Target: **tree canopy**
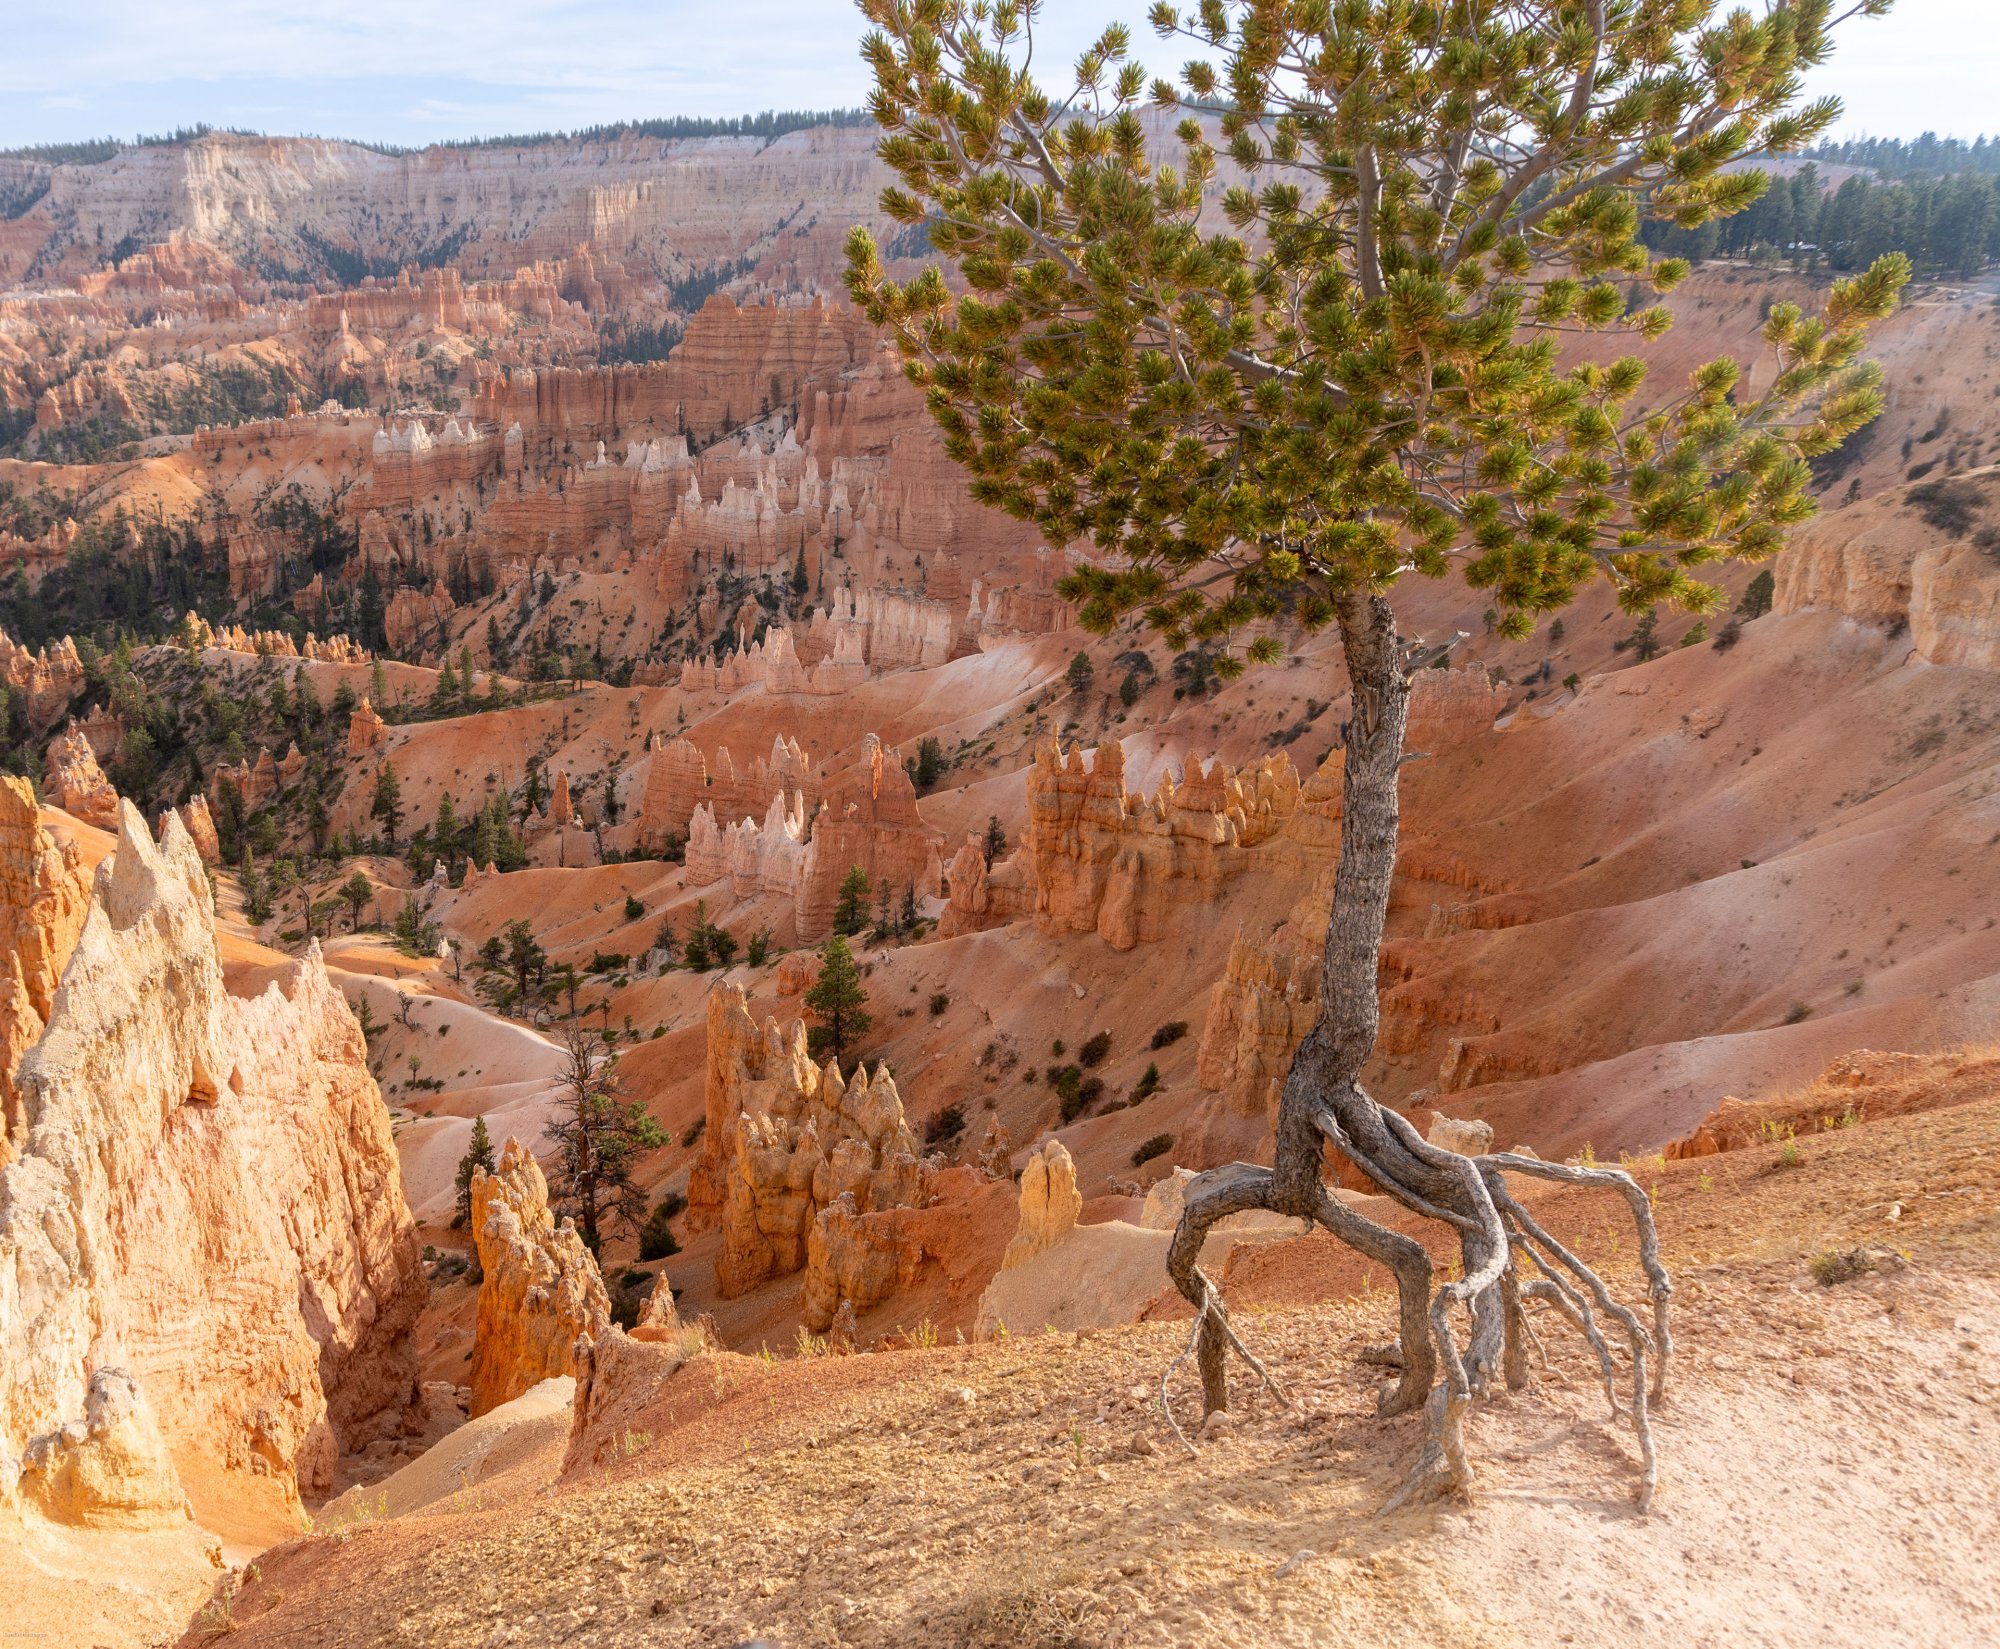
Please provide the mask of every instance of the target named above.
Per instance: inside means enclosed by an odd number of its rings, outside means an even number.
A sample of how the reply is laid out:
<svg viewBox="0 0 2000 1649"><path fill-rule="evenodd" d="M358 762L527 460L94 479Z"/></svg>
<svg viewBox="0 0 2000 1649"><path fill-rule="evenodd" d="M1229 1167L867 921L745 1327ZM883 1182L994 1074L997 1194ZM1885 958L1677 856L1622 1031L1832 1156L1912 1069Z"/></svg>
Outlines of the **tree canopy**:
<svg viewBox="0 0 2000 1649"><path fill-rule="evenodd" d="M1122 25L1105 30L1060 96L1041 89L1025 66L1039 5L1032 0L864 0L882 155L900 179L882 204L958 266L960 290L934 265L906 283L889 278L865 229L848 242L851 293L897 339L978 499L1038 524L1049 541L1117 553L1070 575L1086 626L1102 630L1135 608L1177 643L1257 631L1221 671L1279 656L1268 622L1286 615L1310 632L1332 622L1331 595L1453 569L1493 596L1504 632L1518 636L1602 574L1633 613L1663 601L1706 612L1718 598L1695 574L1722 556L1767 556L1812 508L1805 457L1828 450L1879 410L1878 369L1859 358L1867 324L1892 308L1909 266L1893 255L1831 290L1822 316L1775 305L1763 332L1776 363L1754 392L1742 362L1714 360L1681 385L1650 385L1643 355L1566 366L1564 337L1620 329L1642 346L1671 324L1655 297L1685 276L1685 261L1653 258L1638 234L1647 215L1688 229L1757 201L1766 179L1731 162L1805 148L1836 118L1833 99L1796 106L1803 73L1830 54L1829 0L1772 0L1761 16L1719 12L1712 0L1218 0L1150 13L1160 36L1196 53L1176 78L1148 81Z"/></svg>

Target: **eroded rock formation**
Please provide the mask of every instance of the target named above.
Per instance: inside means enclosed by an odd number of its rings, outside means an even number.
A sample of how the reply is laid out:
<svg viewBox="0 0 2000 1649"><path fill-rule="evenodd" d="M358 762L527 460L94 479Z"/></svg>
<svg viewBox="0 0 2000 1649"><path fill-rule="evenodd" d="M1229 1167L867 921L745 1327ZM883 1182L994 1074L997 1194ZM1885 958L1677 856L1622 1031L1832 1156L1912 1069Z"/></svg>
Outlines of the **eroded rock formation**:
<svg viewBox="0 0 2000 1649"><path fill-rule="evenodd" d="M52 742L47 752L44 791L51 804L64 810L82 822L107 830L116 829L119 803L116 792L103 772L87 739L73 729Z"/></svg>
<svg viewBox="0 0 2000 1649"><path fill-rule="evenodd" d="M1098 932L1119 950L1162 937L1188 904L1212 898L1222 883L1245 867L1244 853L1281 830L1298 805L1300 784L1288 756L1281 752L1235 773L1219 762L1187 764L1178 782L1170 770L1149 799L1125 792L1123 744L1107 740L1087 765L1081 746L1065 752L1053 738L1038 751L1028 779L1028 850L1032 857L1037 922L1046 933Z"/></svg>
<svg viewBox="0 0 2000 1649"><path fill-rule="evenodd" d="M1336 749L1301 788L1298 803L1283 832L1278 863L1306 885L1284 922L1266 934L1240 929L1233 939L1223 974L1213 988L1198 1055L1198 1077L1203 1087L1221 1095L1224 1111L1243 1118L1274 1114L1277 1093L1296 1049L1317 1017L1323 943L1331 912L1341 813L1342 753ZM1406 746L1433 753L1489 733L1508 695L1480 666L1418 672L1413 679ZM1399 874L1426 868L1443 880L1458 874L1451 865L1425 865L1421 846L1407 843ZM1401 1034L1396 1016L1407 1004L1384 1000L1384 1046L1393 1047ZM1433 913L1438 926L1454 918L1446 911Z"/></svg>
<svg viewBox="0 0 2000 1649"><path fill-rule="evenodd" d="M805 1267L810 1233L820 1212L848 1197L841 1212L852 1216L916 1204L923 1194L924 1166L893 1080L886 1071L860 1068L847 1080L833 1061L821 1068L811 1059L804 1022L754 1024L742 988L723 983L708 996L709 1039L704 1157L690 1181L690 1203L698 1218L719 1212L723 1246L716 1263L718 1284L725 1297L739 1296L767 1280Z"/></svg>
<svg viewBox="0 0 2000 1649"><path fill-rule="evenodd" d="M121 1368L143 1395L166 1444L219 1470L260 1474L309 1494L329 1488L337 1455L396 1427L416 1381L411 1327L427 1293L388 1122L355 1019L313 947L253 1000L231 999L222 988L205 870L178 816L169 817L158 847L129 803L121 808L116 851L98 868L88 912L55 994L44 1035L21 1061L17 1082L22 1118L15 1161L0 1173L0 1455L35 1458L45 1484L121 1481L126 1469L90 1463L147 1455L139 1407L92 1386L96 1372Z"/></svg>
<svg viewBox="0 0 2000 1649"><path fill-rule="evenodd" d="M774 797L797 797L809 817L820 799L820 785L809 758L795 740L777 735L769 755L739 769L726 748L718 750L712 766L685 735L669 741L654 739L641 807L641 822L645 831L663 834L687 834L696 809L706 806L717 826L727 826L744 819L763 820Z"/></svg>
<svg viewBox="0 0 2000 1649"><path fill-rule="evenodd" d="M803 943L814 942L830 934L840 886L853 867L860 866L874 887L887 882L892 890L912 889L918 898L935 898L941 884L940 833L921 818L911 778L872 733L865 737L863 758L854 774L829 788L824 805L814 819L796 896L795 917L797 937Z"/></svg>
<svg viewBox="0 0 2000 1649"><path fill-rule="evenodd" d="M578 1374L577 1343L601 1337L610 1322L609 1299L594 1259L568 1218L557 1224L549 1208L546 1178L529 1150L510 1137L495 1172L474 1171L471 1222L482 1272L473 1350L471 1416L481 1415L550 1377Z"/></svg>
<svg viewBox="0 0 2000 1649"><path fill-rule="evenodd" d="M40 1039L52 1009L59 978L75 945L89 907L89 884L74 842L59 850L42 826L32 789L24 778L0 777L0 1168L9 1161L27 1126L14 1079L22 1056Z"/></svg>
<svg viewBox="0 0 2000 1649"><path fill-rule="evenodd" d="M1074 1163L1065 1146L1051 1138L1026 1162L1020 1177L1018 1224L999 1265L1002 1272L1023 1265L1059 1242L1075 1225L1082 1206Z"/></svg>
<svg viewBox="0 0 2000 1649"><path fill-rule="evenodd" d="M84 666L68 636L35 652L18 644L0 630L0 682L25 705L29 728L47 728L60 720L85 682Z"/></svg>

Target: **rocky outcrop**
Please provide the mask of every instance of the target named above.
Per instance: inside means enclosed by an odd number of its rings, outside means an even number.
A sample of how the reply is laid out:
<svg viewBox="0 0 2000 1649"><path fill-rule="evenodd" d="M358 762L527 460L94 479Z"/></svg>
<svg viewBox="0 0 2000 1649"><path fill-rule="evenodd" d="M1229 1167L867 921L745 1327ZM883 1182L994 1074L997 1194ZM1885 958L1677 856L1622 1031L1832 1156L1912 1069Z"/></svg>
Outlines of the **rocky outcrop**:
<svg viewBox="0 0 2000 1649"><path fill-rule="evenodd" d="M825 1333L844 1307L855 1313L864 1312L917 1283L926 1254L909 1222L897 1217L901 1209L861 1213L852 1193L843 1193L818 1212L808 1232L805 1272L801 1293L801 1323L811 1333Z"/></svg>
<svg viewBox="0 0 2000 1649"><path fill-rule="evenodd" d="M26 1118L14 1080L21 1058L41 1037L52 1009L58 982L82 928L89 906L89 884L74 842L59 850L43 827L31 788L26 780L0 776L0 1168L9 1161L26 1132Z"/></svg>
<svg viewBox="0 0 2000 1649"><path fill-rule="evenodd" d="M1922 1054L1858 1049L1837 1057L1812 1084L1755 1101L1725 1095L1691 1132L1663 1147L1667 1160L1685 1160L1787 1140L1799 1136L1989 1099L2000 1093L2000 1061L1989 1047L1973 1046Z"/></svg>
<svg viewBox="0 0 2000 1649"><path fill-rule="evenodd" d="M825 801L814 820L795 898L795 929L800 943L814 943L831 933L840 883L858 865L876 888L886 882L895 892L910 888L919 899L935 898L941 882L940 833L922 819L911 778L873 733L864 738L862 759L854 773L829 787Z"/></svg>
<svg viewBox="0 0 2000 1649"><path fill-rule="evenodd" d="M218 865L221 859L219 836L206 798L198 794L189 799L179 810L181 821L203 862L210 865Z"/></svg>
<svg viewBox="0 0 2000 1649"><path fill-rule="evenodd" d="M723 1296L736 1297L770 1279L805 1267L810 1233L820 1212L848 1196L853 1216L916 1204L923 1195L925 1171L893 1080L885 1070L856 1069L850 1081L832 1061L821 1068L811 1059L804 1022L754 1024L742 988L724 983L711 990L708 1002L709 1037L704 1158L690 1178L690 1203L697 1225L720 1216L723 1243L715 1268Z"/></svg>
<svg viewBox="0 0 2000 1649"><path fill-rule="evenodd" d="M476 1170L472 1182L472 1227L482 1272L473 1350L471 1416L481 1415L551 1377L577 1374L577 1342L598 1339L610 1324L609 1299L594 1259L568 1218L557 1224L549 1209L546 1176L527 1149L510 1137L494 1173Z"/></svg>
<svg viewBox="0 0 2000 1649"><path fill-rule="evenodd" d="M368 698L364 697L351 715L347 735L346 751L350 757L364 756L379 748L387 739L387 725L374 709Z"/></svg>
<svg viewBox="0 0 2000 1649"><path fill-rule="evenodd" d="M1082 1205L1074 1163L1065 1146L1052 1138L1026 1162L1020 1178L1018 1225L1002 1258L1000 1270L1010 1270L1025 1264L1061 1241L1076 1224Z"/></svg>
<svg viewBox="0 0 2000 1649"><path fill-rule="evenodd" d="M1066 752L1054 739L1039 749L1028 779L1028 849L1033 859L1036 921L1050 934L1097 931L1118 950L1163 937L1189 905L1212 899L1224 881L1244 869L1246 851L1278 834L1298 806L1300 785L1288 756L1281 752L1237 773L1215 760L1205 768L1190 762L1177 780L1169 770L1150 799L1125 793L1123 744L1107 740L1087 765L1080 745Z"/></svg>
<svg viewBox="0 0 2000 1649"><path fill-rule="evenodd" d="M2000 670L2000 569L1987 543L2000 528L2000 468L1990 467L1890 490L1858 504L1824 514L1799 528L1775 565L1774 611L1781 614L1828 607L1863 622L1893 628L1906 622L1918 655L1931 664Z"/></svg>
<svg viewBox="0 0 2000 1649"><path fill-rule="evenodd" d="M643 830L660 835L687 834L696 810L706 806L715 825L725 827L743 820L762 821L776 798L794 798L808 818L817 807L821 789L811 763L796 741L778 734L768 756L739 769L726 748L718 750L712 767L691 740L683 736L669 741L654 740L640 814Z"/></svg>
<svg viewBox="0 0 2000 1649"><path fill-rule="evenodd" d="M177 1471L149 1403L135 1381L122 1369L103 1367L92 1374L82 1416L31 1440L21 1462L20 1499L51 1521L75 1527L152 1528L188 1519L192 1514Z"/></svg>
<svg viewBox="0 0 2000 1649"><path fill-rule="evenodd" d="M946 869L947 905L939 920L939 938L949 938L1005 924L1034 911L1036 896L1031 861L1022 853L989 865L982 832L970 832Z"/></svg>
<svg viewBox="0 0 2000 1649"><path fill-rule="evenodd" d="M0 684L5 686L11 697L24 705L29 728L36 730L52 726L62 718L85 683L85 669L71 639L66 636L36 652L18 644L0 630Z"/></svg>
<svg viewBox="0 0 2000 1649"><path fill-rule="evenodd" d="M69 731L52 742L47 752L44 791L48 800L82 822L105 830L116 829L119 803L117 794L102 770L88 741L77 731Z"/></svg>
<svg viewBox="0 0 2000 1649"><path fill-rule="evenodd" d="M789 802L783 794L772 797L761 825L749 817L722 828L705 802L694 811L685 851L687 885L698 886L728 878L733 895L740 899L773 892L796 901L807 859L807 817L802 799Z"/></svg>
<svg viewBox="0 0 2000 1649"><path fill-rule="evenodd" d="M1476 1119L1456 1119L1439 1113L1432 1117L1425 1133L1426 1142L1466 1156L1478 1156L1491 1152L1495 1133L1490 1123Z"/></svg>
<svg viewBox="0 0 2000 1649"><path fill-rule="evenodd" d="M324 1492L338 1455L395 1428L416 1380L411 1330L427 1293L385 1108L367 1067L361 1030L314 947L250 1001L224 993L204 867L176 815L156 848L135 810L122 806L116 851L98 868L89 909L37 1045L22 1059L16 1082L23 1116L16 1160L0 1174L0 1454L78 1423L91 1436L93 1373L122 1368L144 1395L168 1447L215 1470L272 1476L287 1491ZM110 1419L99 1399L100 1431L130 1456L135 1418Z"/></svg>

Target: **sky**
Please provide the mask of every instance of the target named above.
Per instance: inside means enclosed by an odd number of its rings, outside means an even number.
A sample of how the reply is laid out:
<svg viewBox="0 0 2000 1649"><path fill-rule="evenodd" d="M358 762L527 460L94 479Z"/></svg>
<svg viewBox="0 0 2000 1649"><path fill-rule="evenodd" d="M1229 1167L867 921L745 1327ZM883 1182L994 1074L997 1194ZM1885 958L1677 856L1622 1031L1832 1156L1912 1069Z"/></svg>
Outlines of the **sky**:
<svg viewBox="0 0 2000 1649"><path fill-rule="evenodd" d="M859 104L868 84L856 47L866 25L847 0L319 0L78 0L63 6L0 0L0 147L159 132L200 122L285 134L305 133L411 145L447 138L559 129L678 114L706 116ZM1971 135L2000 128L1990 89L2000 69L2000 4L1993 0L1903 0L1888 18L1846 24L1844 48L1808 89L1844 98L1843 135ZM1147 0L1048 0L1039 29L1047 50L1067 61L1108 20L1131 20L1140 61L1165 70L1180 57L1142 26Z"/></svg>

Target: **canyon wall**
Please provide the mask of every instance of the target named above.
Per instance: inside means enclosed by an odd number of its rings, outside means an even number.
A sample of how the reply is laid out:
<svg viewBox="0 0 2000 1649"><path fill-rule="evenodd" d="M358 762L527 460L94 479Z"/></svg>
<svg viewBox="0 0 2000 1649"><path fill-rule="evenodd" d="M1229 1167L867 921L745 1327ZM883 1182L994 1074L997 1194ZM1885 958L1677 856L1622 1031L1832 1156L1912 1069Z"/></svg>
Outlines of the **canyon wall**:
<svg viewBox="0 0 2000 1649"><path fill-rule="evenodd" d="M169 816L157 847L134 809L122 805L116 851L97 869L88 912L51 1004L44 1036L22 1059L16 1080L21 1111L15 1160L0 1174L0 1457L33 1457L58 1476L63 1434L88 1441L95 1374L118 1368L136 1384L168 1445L222 1470L273 1477L286 1493L328 1490L337 1456L396 1427L417 1379L411 1331L427 1293L385 1108L367 1067L360 1029L314 947L248 1001L225 994L204 870L178 816Z"/></svg>

